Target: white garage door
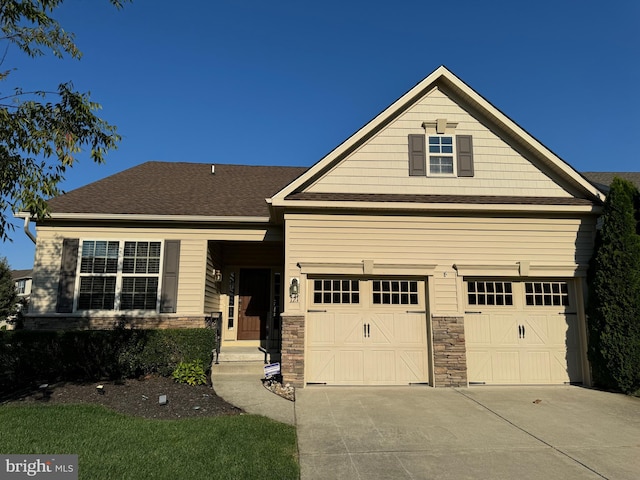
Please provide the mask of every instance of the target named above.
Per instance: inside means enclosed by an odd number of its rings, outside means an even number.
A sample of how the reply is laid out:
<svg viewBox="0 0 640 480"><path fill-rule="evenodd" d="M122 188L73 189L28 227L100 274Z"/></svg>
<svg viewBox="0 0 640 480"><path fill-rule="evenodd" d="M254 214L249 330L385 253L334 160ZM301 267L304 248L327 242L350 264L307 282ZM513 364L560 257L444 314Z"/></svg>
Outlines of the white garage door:
<svg viewBox="0 0 640 480"><path fill-rule="evenodd" d="M425 295L424 282L415 280L377 279L323 279L310 279L311 298L307 317L308 337L306 356L306 377L308 383L323 383L337 385L404 385L412 383L424 383L428 382Z"/></svg>
<svg viewBox="0 0 640 480"><path fill-rule="evenodd" d="M467 350L468 379L470 383L499 384L548 384L577 383L582 382L575 303L568 281L529 281L523 282L476 280L465 281L467 292L467 310L465 316L465 338Z"/></svg>

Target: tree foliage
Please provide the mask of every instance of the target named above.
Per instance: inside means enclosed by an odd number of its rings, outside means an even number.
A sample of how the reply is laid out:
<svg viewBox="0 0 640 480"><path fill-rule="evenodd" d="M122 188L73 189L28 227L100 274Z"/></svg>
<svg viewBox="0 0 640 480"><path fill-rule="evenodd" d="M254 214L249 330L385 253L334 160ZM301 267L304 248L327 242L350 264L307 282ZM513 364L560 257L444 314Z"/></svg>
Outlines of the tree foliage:
<svg viewBox="0 0 640 480"><path fill-rule="evenodd" d="M589 326L589 356L596 382L602 386L618 388L627 393L632 393L640 389L640 238L637 219L638 191L632 183L616 177L612 183L603 210L602 223L596 242L596 248L590 269Z"/></svg>
<svg viewBox="0 0 640 480"><path fill-rule="evenodd" d="M67 56L77 59L82 55L75 43L73 34L65 31L51 15L64 0L0 0L0 41L4 42L4 54L0 53L0 134L0 240L7 240L13 226L8 217L12 212L26 211L37 217L45 217L48 213L46 200L61 193L58 186L63 179L67 169L73 166L79 152L89 148L90 159L101 164L107 151L116 148L120 138L115 127L94 114L101 106L91 100L89 93L76 92L71 81L59 84L54 90L23 91L20 87L9 87L9 92L2 89L11 77L12 69L4 65L8 49L12 46L33 59L48 52L59 58ZM120 8L125 0L109 0L115 7Z"/></svg>
<svg viewBox="0 0 640 480"><path fill-rule="evenodd" d="M0 258L0 320L7 320L8 317L16 312L16 305L18 299L14 281L13 280L10 267L6 258Z"/></svg>

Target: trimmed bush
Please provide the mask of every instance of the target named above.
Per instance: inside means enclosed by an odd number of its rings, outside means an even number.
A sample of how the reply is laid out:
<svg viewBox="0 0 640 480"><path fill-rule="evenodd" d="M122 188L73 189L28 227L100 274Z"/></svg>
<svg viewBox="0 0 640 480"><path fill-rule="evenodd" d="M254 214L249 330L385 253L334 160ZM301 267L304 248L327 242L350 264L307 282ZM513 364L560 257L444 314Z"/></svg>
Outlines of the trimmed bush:
<svg viewBox="0 0 640 480"><path fill-rule="evenodd" d="M181 361L198 361L208 369L211 364L215 338L214 330L206 329L154 330L142 330L118 328L113 330L69 331L32 331L26 330L0 331L0 394L24 388L32 388L41 383L52 383L58 381L95 381L103 379L133 378L146 374L156 373L169 377Z"/></svg>

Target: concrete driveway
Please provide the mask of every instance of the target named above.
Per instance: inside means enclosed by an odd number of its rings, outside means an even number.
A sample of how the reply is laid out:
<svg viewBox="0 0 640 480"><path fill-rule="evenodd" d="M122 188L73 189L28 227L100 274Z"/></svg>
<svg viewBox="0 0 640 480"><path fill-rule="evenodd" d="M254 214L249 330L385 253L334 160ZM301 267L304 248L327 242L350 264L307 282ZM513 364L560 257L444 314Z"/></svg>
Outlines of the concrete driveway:
<svg viewBox="0 0 640 480"><path fill-rule="evenodd" d="M435 389L427 387L331 387L313 386L298 391L295 406L302 479L486 479L640 479L640 399L573 386L547 387L475 387L464 389Z"/></svg>

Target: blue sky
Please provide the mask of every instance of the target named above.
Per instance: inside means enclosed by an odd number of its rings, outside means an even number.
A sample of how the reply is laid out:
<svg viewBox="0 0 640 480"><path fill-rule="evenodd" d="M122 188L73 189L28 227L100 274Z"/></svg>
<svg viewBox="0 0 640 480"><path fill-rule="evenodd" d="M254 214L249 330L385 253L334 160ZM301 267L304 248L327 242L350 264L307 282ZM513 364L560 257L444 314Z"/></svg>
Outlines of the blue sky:
<svg viewBox="0 0 640 480"><path fill-rule="evenodd" d="M82 156L61 187L68 191L149 160L271 165L312 165L441 64L445 66L579 171L637 171L640 146L640 1L542 0L523 2L497 0L419 1L269 1L196 0L190 1L136 0L118 12L106 1L68 0L53 14L67 31L73 32L84 55L81 61L48 57L32 60L9 48L3 67L16 69L11 80L0 86L5 92L9 85L46 89L70 80L103 106L101 116L117 126L123 138L119 148L108 155L106 165L97 166ZM0 243L0 256L6 256L13 269L32 268L34 249L18 222L12 243Z"/></svg>

